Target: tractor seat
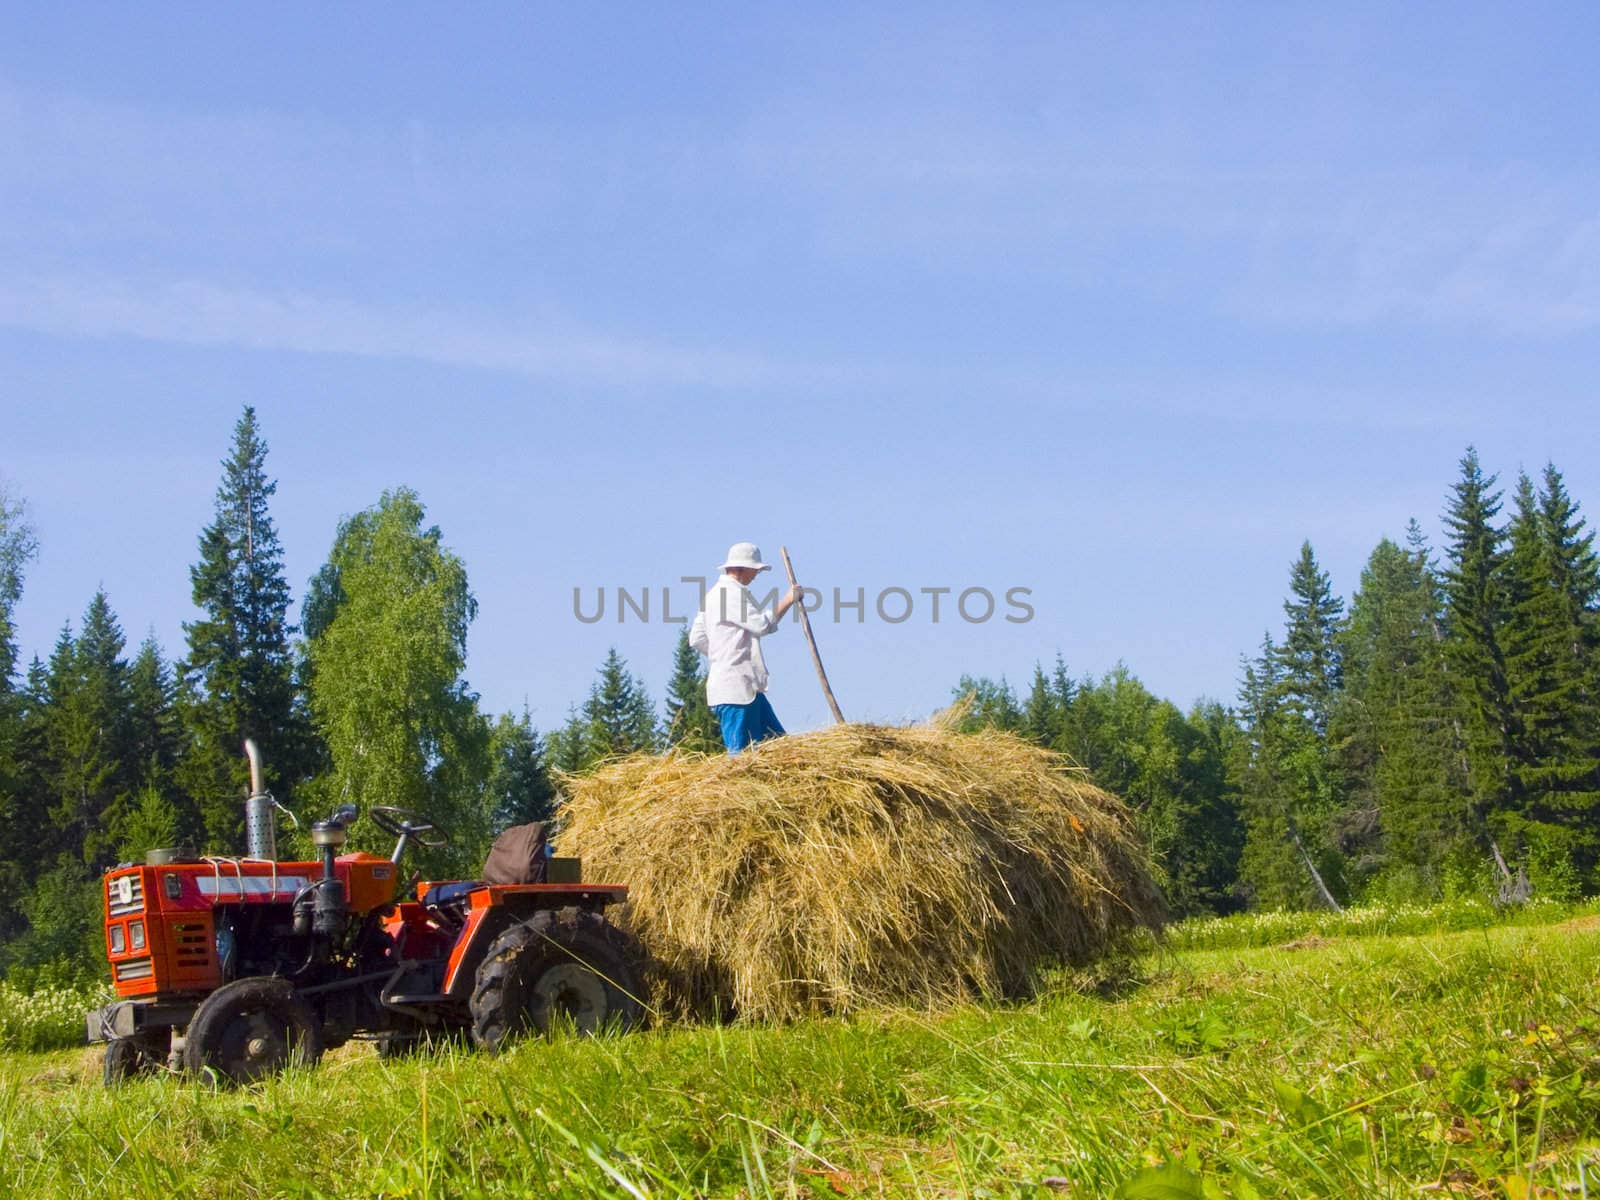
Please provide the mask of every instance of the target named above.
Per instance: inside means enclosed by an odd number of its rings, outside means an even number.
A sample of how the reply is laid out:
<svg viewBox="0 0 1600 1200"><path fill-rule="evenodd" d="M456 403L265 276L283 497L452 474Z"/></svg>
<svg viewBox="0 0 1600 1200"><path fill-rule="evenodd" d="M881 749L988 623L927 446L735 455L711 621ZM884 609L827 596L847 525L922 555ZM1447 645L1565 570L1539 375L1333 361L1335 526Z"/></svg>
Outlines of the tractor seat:
<svg viewBox="0 0 1600 1200"><path fill-rule="evenodd" d="M459 881L442 884L429 888L424 897L424 907L444 924L459 925L464 917L467 896L487 885L478 881Z"/></svg>

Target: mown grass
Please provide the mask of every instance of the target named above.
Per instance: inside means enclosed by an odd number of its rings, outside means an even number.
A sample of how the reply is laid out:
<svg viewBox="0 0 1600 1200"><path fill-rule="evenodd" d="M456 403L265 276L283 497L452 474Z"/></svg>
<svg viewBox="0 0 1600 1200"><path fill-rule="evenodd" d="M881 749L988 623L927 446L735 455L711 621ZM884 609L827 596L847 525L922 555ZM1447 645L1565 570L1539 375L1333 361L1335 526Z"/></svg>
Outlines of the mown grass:
<svg viewBox="0 0 1600 1200"><path fill-rule="evenodd" d="M1600 1195L1600 917L1553 924L1406 937L1344 938L1289 948L1163 952L1115 991L1080 990L1071 979L1026 1006L803 1023L786 1028L680 1028L621 1038L527 1043L499 1059L451 1049L392 1064L354 1047L312 1069L232 1094L161 1078L103 1091L92 1051L0 1057L0 1196L451 1197L621 1195L1003 1195L1301 1197Z"/></svg>
<svg viewBox="0 0 1600 1200"><path fill-rule="evenodd" d="M1420 904L1371 902L1336 912L1328 909L1250 912L1225 918L1195 917L1166 927L1163 941L1172 950L1217 950L1280 945L1292 939L1311 937L1352 937L1432 934L1500 926L1546 924L1571 917L1600 913L1600 901L1566 902L1538 898L1518 905L1503 906L1478 898L1462 898L1443 902Z"/></svg>

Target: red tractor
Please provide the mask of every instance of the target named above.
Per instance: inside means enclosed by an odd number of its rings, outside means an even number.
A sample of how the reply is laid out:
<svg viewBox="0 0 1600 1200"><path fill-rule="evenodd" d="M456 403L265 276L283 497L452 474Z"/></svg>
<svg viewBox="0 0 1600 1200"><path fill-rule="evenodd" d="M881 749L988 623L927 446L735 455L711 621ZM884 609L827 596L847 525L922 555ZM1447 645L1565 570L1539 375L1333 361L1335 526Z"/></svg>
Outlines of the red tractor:
<svg viewBox="0 0 1600 1200"><path fill-rule="evenodd" d="M449 837L435 822L400 808L373 807L366 817L398 840L390 857L341 852L359 810L347 804L310 828L320 861L277 862L271 798L262 788L259 757L249 742L253 787L247 806L248 855L238 858L153 852L145 865L121 865L104 876L106 946L118 1000L87 1015L89 1041L105 1041L105 1080L109 1085L139 1073L170 1069L242 1084L296 1063L313 1064L324 1051L359 1036L376 1041L380 1054L394 1054L432 1038L466 1035L491 1051L517 1035L568 1022L584 1033L641 1024L638 945L605 918L606 907L627 898L625 885L580 883L576 859L545 859L542 832L523 826L520 848L533 847L521 882L482 882L418 883L415 901L398 897L407 846L442 847Z"/></svg>

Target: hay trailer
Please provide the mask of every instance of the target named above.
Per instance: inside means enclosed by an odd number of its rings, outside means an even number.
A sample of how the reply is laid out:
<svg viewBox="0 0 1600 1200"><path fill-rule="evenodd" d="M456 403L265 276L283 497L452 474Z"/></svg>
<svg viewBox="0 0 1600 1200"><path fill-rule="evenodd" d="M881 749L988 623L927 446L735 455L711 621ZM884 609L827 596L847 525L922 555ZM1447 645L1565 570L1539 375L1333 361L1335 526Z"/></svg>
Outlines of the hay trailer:
<svg viewBox="0 0 1600 1200"><path fill-rule="evenodd" d="M449 837L437 823L403 808L372 807L367 819L397 840L389 857L342 852L358 809L348 804L310 828L318 861L277 861L272 797L262 787L259 756L248 742L253 786L247 805L247 856L192 856L157 850L145 863L115 867L103 877L105 938L117 1000L86 1015L89 1041L105 1043L104 1075L107 1084L162 1069L241 1083L320 1058L323 1051L358 1037L376 1041L380 1055L402 1052L432 1037L467 1036L491 1051L520 1034L568 1021L583 1032L636 1026L642 1021L637 948L604 914L627 897L626 885L581 882L576 860L544 859L542 836L526 877L543 881L418 883L414 900L399 897L402 863L409 846L442 847Z"/></svg>

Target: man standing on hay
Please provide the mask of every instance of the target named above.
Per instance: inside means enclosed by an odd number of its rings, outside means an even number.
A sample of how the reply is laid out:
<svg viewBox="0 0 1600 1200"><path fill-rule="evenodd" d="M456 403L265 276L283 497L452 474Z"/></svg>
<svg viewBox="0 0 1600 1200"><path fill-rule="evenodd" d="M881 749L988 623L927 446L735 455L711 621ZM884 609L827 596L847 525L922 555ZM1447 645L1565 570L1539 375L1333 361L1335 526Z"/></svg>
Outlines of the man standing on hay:
<svg viewBox="0 0 1600 1200"><path fill-rule="evenodd" d="M760 573L770 569L753 543L741 542L730 547L719 578L707 591L702 606L691 627L690 641L695 650L708 658L707 703L720 722L723 742L731 755L754 743L785 733L764 693L769 679L759 639L776 630L785 614L801 597L801 589L796 582L771 613L761 610L747 588Z"/></svg>

